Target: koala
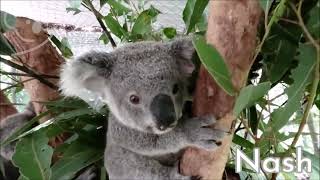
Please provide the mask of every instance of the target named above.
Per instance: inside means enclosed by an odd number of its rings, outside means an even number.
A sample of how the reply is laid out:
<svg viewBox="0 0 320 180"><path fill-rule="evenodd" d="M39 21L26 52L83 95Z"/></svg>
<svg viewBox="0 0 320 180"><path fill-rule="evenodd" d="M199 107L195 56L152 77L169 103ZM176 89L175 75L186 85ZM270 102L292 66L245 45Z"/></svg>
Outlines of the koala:
<svg viewBox="0 0 320 180"><path fill-rule="evenodd" d="M18 113L11 115L4 119L0 122L0 142L4 141L7 138L14 132L25 125L27 122L36 116L36 114L32 103L30 102L26 107L24 111L20 113ZM14 167L12 163L11 162L15 147L15 142L13 142L1 148L0 147L0 151L1 157L4 163L5 174L5 178L0 176L0 179L10 180L14 180L18 179L19 175L19 173L18 168Z"/></svg>
<svg viewBox="0 0 320 180"><path fill-rule="evenodd" d="M60 85L62 93L66 96L83 97L84 92L89 92L108 105L110 112L108 120L107 139L105 153L105 167L111 180L128 179L151 179L155 180L172 179L190 179L190 177L179 174L178 159L186 147L194 147L203 148L209 151L213 150L219 145L218 141L224 136L225 132L212 129L207 126L217 123L215 119L209 116L205 117L184 118L182 111L187 95L187 79L195 69L191 59L195 51L190 38L183 38L168 42L141 42L124 45L110 53L102 52L90 52L74 60L70 60L64 65L60 76L61 80Z"/></svg>

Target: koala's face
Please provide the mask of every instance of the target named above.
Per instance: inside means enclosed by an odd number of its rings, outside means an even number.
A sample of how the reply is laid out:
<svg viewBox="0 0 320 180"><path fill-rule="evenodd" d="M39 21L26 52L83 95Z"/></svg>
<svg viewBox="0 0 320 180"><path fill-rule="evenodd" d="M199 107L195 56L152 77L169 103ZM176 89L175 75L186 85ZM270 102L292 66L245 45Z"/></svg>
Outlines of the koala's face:
<svg viewBox="0 0 320 180"><path fill-rule="evenodd" d="M122 47L109 54L103 53L90 53L78 59L81 63L81 66L93 66L95 70L87 75L80 75L85 72L85 67L81 67L81 71L74 73L78 78L83 79L85 88L98 94L109 107L114 116L123 124L130 127L141 131L159 134L167 132L174 128L182 114L182 110L186 89L185 78L192 73L193 67L191 60L194 51L191 41L185 39L167 43L162 43L146 42L133 44ZM62 78L65 71L68 71L68 65L62 73ZM77 69L76 65L73 62L72 69ZM64 89L65 82L62 79L62 88Z"/></svg>

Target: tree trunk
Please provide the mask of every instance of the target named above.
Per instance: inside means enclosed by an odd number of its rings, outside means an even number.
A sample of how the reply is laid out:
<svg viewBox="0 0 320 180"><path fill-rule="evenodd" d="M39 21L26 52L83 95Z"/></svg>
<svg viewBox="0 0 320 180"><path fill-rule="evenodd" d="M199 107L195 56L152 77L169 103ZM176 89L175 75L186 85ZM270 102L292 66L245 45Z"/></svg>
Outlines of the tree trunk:
<svg viewBox="0 0 320 180"><path fill-rule="evenodd" d="M54 76L59 76L60 66L64 61L63 57L59 54L55 47L50 43L48 34L42 28L41 24L30 19L22 17L16 17L16 25L14 30L4 33L7 38L15 48L17 52L15 62L21 65L28 67L39 74L42 74ZM21 81L23 82L24 88L30 96L30 100L32 101L37 115L41 113L46 111L46 107L42 102L46 102L50 101L55 100L59 97L59 93L57 89L53 89L36 79L30 80L32 77L21 76ZM56 147L62 143L69 136L66 134L62 134L50 140L49 144L53 147ZM47 80L58 87L58 78L52 79L47 79ZM53 117L49 114L48 116L41 118L39 124ZM58 158L54 155L54 161Z"/></svg>
<svg viewBox="0 0 320 180"><path fill-rule="evenodd" d="M255 51L257 28L261 11L257 0L236 0L232 1L212 0L210 3L210 11L208 20L207 41L215 47L221 54L229 68L232 78L232 82L236 90L240 90L246 83L247 74L250 69ZM233 133L234 120L237 118L232 115L235 98L226 94L217 84L203 66L201 66L196 86L196 91L194 97L194 103L193 112L195 116L211 114L215 116L218 120L216 129L229 130ZM229 150L232 142L232 134L223 139L220 147L216 150L212 152L207 152L203 150L192 148L187 149L181 161L180 169L183 174L188 175L197 175L205 179L215 180L222 179L222 177L229 154Z"/></svg>
<svg viewBox="0 0 320 180"><path fill-rule="evenodd" d="M8 99L2 91L0 91L0 121L7 117L8 116L14 114L18 112L16 108L12 105Z"/></svg>
<svg viewBox="0 0 320 180"><path fill-rule="evenodd" d="M6 32L5 35L15 48L17 52L17 57L20 57L15 62L28 67L33 70L41 74L51 75L55 76L59 76L59 67L65 61L62 57L51 43L48 38L48 34L42 29L41 24L30 19L22 17L17 17L15 29L12 31ZM36 113L38 114L46 110L45 106L41 103L36 102L45 102L54 100L59 97L59 92L56 90L51 88L46 85L35 79L33 80L29 77L22 76L20 81L24 82L24 88L30 96L30 100L33 102L35 109ZM56 86L58 83L58 79L46 79ZM40 120L42 122L50 118L51 117L46 117Z"/></svg>

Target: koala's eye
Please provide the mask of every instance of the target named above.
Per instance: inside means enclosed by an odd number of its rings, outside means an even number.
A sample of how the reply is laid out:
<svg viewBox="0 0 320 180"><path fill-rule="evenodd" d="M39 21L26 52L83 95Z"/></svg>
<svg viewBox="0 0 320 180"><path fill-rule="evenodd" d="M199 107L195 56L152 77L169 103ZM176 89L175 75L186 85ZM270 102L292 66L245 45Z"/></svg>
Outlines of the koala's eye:
<svg viewBox="0 0 320 180"><path fill-rule="evenodd" d="M140 98L136 95L131 95L130 98L130 102L133 104L139 104L140 100Z"/></svg>
<svg viewBox="0 0 320 180"><path fill-rule="evenodd" d="M172 93L174 94L174 95L178 93L179 89L179 85L177 83L173 85Z"/></svg>

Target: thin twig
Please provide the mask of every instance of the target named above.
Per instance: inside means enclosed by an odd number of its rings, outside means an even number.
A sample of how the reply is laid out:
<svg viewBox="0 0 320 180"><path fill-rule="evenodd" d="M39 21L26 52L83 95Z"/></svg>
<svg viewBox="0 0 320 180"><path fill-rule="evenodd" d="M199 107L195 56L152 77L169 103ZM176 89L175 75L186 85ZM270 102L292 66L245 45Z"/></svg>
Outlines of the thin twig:
<svg viewBox="0 0 320 180"><path fill-rule="evenodd" d="M12 72L0 71L0 74L8 75L19 76L24 76L33 77L32 75L24 73L18 73ZM46 78L59 79L59 78L58 76L50 75L42 74L40 74L38 75L44 78Z"/></svg>
<svg viewBox="0 0 320 180"><path fill-rule="evenodd" d="M24 66L19 65L11 61L4 59L0 57L0 62L1 62L7 65L19 70L28 74L40 81L42 83L53 89L58 89L58 87L53 84L49 81L40 76L39 74L28 68Z"/></svg>
<svg viewBox="0 0 320 180"><path fill-rule="evenodd" d="M23 81L19 82L16 84L14 84L5 88L0 90L1 91L3 92L7 90L17 86L24 83L35 79L36 78L29 78L31 79L27 79Z"/></svg>
<svg viewBox="0 0 320 180"><path fill-rule="evenodd" d="M86 0L84 1L86 5L88 5L90 9L94 14L99 24L103 30L105 35L107 36L113 48L117 47L117 46L109 31L107 29L105 25L102 21L103 15L95 9L95 8L90 0Z"/></svg>
<svg viewBox="0 0 320 180"><path fill-rule="evenodd" d="M1 84L14 85L13 83L3 82L5 81L0 81L0 85Z"/></svg>

